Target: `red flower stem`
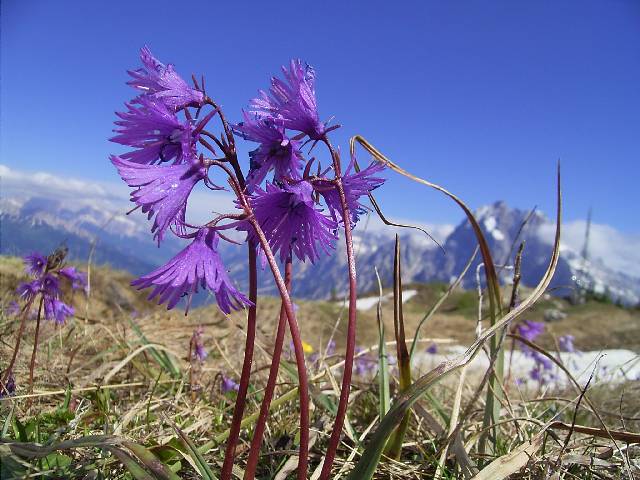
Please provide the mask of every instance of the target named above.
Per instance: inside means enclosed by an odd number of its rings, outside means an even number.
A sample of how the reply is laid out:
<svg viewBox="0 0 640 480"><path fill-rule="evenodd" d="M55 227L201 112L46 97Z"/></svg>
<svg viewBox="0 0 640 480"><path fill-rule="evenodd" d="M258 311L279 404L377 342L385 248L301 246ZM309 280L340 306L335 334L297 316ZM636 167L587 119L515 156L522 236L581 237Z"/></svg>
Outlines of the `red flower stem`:
<svg viewBox="0 0 640 480"><path fill-rule="evenodd" d="M221 480L230 480L235 456L235 452L240 432L242 419L245 407L251 371L256 333L257 299L257 263L256 246L253 242L249 242L248 262L249 266L249 299L253 304L248 311L247 327L243 366L232 419L229 437L226 445L225 456L221 473Z"/></svg>
<svg viewBox="0 0 640 480"><path fill-rule="evenodd" d="M34 373L37 350L39 341L39 334L41 318L42 309L43 305L44 297L41 297L36 321L36 327L34 337L34 344L31 358L30 362L29 375L29 387L28 392L32 394L33 384L33 377Z"/></svg>
<svg viewBox="0 0 640 480"><path fill-rule="evenodd" d="M349 301L347 335L344 370L339 403L333 428L327 448L321 473L319 480L325 480L329 479L342 432L349 400L356 338L356 270L351 229L351 218L342 181L340 159L338 152L334 150L326 134L322 140L327 146L332 156L335 175L335 183L337 187L341 204L346 246L349 277Z"/></svg>
<svg viewBox="0 0 640 480"><path fill-rule="evenodd" d="M22 317L20 323L19 330L17 335L16 344L10 361L8 366L4 372L4 377L0 381L2 390L6 392L6 386L11 374L16 361L25 327L28 314L34 299L31 299L23 308L21 313Z"/></svg>
<svg viewBox="0 0 640 480"><path fill-rule="evenodd" d="M256 472L260 451L263 436L271 403L275 389L283 346L286 329L286 313L282 302L280 311L278 324L274 348L268 380L265 388L263 401L261 405L259 417L255 427L248 458L245 469L244 480L253 480ZM290 257L285 264L285 283L289 292L291 292L292 262Z"/></svg>
<svg viewBox="0 0 640 480"><path fill-rule="evenodd" d="M248 204L243 202L244 207L248 210L248 219L255 231L272 272L282 300L282 305L285 310L293 342L298 374L300 406L300 436L299 459L297 474L297 480L306 480L308 465L309 431L309 402L308 381L300 333L293 307L287 288L278 267L277 262L262 229L253 215Z"/></svg>

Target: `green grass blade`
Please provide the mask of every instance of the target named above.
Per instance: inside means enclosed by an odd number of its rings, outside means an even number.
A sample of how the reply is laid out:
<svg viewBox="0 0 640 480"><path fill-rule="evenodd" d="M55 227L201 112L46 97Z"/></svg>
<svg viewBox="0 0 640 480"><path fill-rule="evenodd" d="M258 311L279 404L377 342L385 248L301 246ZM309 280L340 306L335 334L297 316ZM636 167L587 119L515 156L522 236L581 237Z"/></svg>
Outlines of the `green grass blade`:
<svg viewBox="0 0 640 480"><path fill-rule="evenodd" d="M378 370L379 412L380 418L383 418L389 410L390 406L390 395L389 376L388 363L385 340L385 330L382 318L382 301L383 293L381 280L377 268L374 268L379 288L379 298L377 308L377 317L379 338L378 359Z"/></svg>
<svg viewBox="0 0 640 480"><path fill-rule="evenodd" d="M133 442L126 441L122 444L134 453L134 454L145 466L151 472L160 480L180 480L180 477L174 473L157 457L149 450L143 446Z"/></svg>
<svg viewBox="0 0 640 480"><path fill-rule="evenodd" d="M106 447L106 449L114 455L124 466L134 478L136 480L157 480L157 477L150 474L143 468L139 465L133 457L123 450L116 447Z"/></svg>
<svg viewBox="0 0 640 480"><path fill-rule="evenodd" d="M180 430L173 422L170 422L179 437L180 442L193 461L204 480L217 480L217 478L214 474L197 448L185 433Z"/></svg>

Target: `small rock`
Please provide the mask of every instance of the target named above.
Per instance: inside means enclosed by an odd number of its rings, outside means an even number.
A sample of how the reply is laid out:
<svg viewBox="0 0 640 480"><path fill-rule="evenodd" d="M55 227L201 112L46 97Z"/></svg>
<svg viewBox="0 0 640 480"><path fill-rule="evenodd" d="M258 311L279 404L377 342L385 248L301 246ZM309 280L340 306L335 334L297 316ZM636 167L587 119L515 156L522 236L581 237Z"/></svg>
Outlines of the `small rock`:
<svg viewBox="0 0 640 480"><path fill-rule="evenodd" d="M557 309L548 309L544 311L544 320L547 322L553 322L560 321L567 317L567 314Z"/></svg>

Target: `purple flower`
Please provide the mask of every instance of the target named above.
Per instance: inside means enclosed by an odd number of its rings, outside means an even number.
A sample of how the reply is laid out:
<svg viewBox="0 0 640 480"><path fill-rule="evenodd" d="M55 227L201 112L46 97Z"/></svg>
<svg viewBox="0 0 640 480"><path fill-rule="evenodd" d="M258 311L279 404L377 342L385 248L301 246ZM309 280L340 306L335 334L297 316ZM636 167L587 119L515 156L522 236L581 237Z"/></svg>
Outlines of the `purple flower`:
<svg viewBox="0 0 640 480"><path fill-rule="evenodd" d="M6 381L6 384L2 385L0 382L0 398L4 398L10 396L14 394L16 389L15 377L14 377L13 373L10 373ZM0 371L0 381L5 377L5 371Z"/></svg>
<svg viewBox="0 0 640 480"><path fill-rule="evenodd" d="M17 295L22 299L28 302L34 299L36 295L40 292L41 286L40 280L34 280L31 282L24 282L19 285L16 290Z"/></svg>
<svg viewBox="0 0 640 480"><path fill-rule="evenodd" d="M370 353L360 354L365 350L361 347L356 347L355 352L356 356L354 361L355 373L360 376L365 376L373 372L376 368L377 363L375 359L373 359Z"/></svg>
<svg viewBox="0 0 640 480"><path fill-rule="evenodd" d="M142 96L135 100L136 105L127 103L128 112L115 112L119 119L114 123L119 127L114 130L117 134L109 140L117 143L136 148L136 150L123 154L121 158L140 164L150 164L168 162L172 160L176 163L181 163L193 155L197 138L189 121L181 122L173 112L169 110L165 104L151 97Z"/></svg>
<svg viewBox="0 0 640 480"><path fill-rule="evenodd" d="M194 355L200 362L204 362L204 361L208 355L207 351L205 350L202 338L204 331L202 327L198 326L194 331L192 338L192 343L194 350Z"/></svg>
<svg viewBox="0 0 640 480"><path fill-rule="evenodd" d="M19 315L21 311L21 308L19 304L15 301L11 301L4 309L4 313L8 316L15 317Z"/></svg>
<svg viewBox="0 0 640 480"><path fill-rule="evenodd" d="M517 330L518 334L527 340L533 342L540 334L544 333L545 328L545 324L541 322L530 321L525 319L522 323L517 326Z"/></svg>
<svg viewBox="0 0 640 480"><path fill-rule="evenodd" d="M47 257L37 252L34 252L24 258L25 264L25 270L27 274L39 277L44 271L46 267L47 263Z"/></svg>
<svg viewBox="0 0 640 480"><path fill-rule="evenodd" d="M238 391L239 389L239 384L236 382L231 378L224 375L221 376L222 379L221 382L221 389L224 394L228 393L232 391Z"/></svg>
<svg viewBox="0 0 640 480"><path fill-rule="evenodd" d="M432 354L432 355L437 353L437 345L434 343L432 343L426 350L427 353Z"/></svg>
<svg viewBox="0 0 640 480"><path fill-rule="evenodd" d="M268 183L265 190L258 188L251 201L255 216L265 235L274 253L280 252L280 257L283 262L293 252L302 262L307 258L313 263L319 257L318 244L327 253L333 246L332 242L336 239L335 231L337 224L314 207L313 195L313 189L310 183L304 180L292 185L285 185L283 189ZM237 228L249 231L249 237L257 241L257 236L250 225L245 224Z"/></svg>
<svg viewBox="0 0 640 480"><path fill-rule="evenodd" d="M325 356L330 356L334 354L336 350L336 343L333 339L329 341L326 347Z"/></svg>
<svg viewBox="0 0 640 480"><path fill-rule="evenodd" d="M198 161L168 166L161 166L143 165L128 161L116 156L112 156L111 161L116 167L123 180L131 187L140 187L131 193L131 201L142 207L142 213L148 213L149 220L155 215L152 231L159 244L163 238L165 232L171 225L180 224L184 216L188 197L195 185L206 176L207 169L199 165Z"/></svg>
<svg viewBox="0 0 640 480"><path fill-rule="evenodd" d="M78 289L85 288L87 284L87 278L86 273L78 271L75 267L71 266L66 267L62 268L58 271L59 276L67 279L71 284L72 289Z"/></svg>
<svg viewBox="0 0 640 480"><path fill-rule="evenodd" d="M259 147L249 153L250 159L250 169L247 179L248 190L251 192L262 183L269 172L274 169L274 181L278 182L285 178L299 179L302 165L302 156L299 143L290 139L286 135L281 122L268 117L257 117L251 118L247 113L243 111L244 121L234 126L235 131L247 140L260 143Z"/></svg>
<svg viewBox="0 0 640 480"><path fill-rule="evenodd" d="M351 173L354 164L351 162L342 178L342 182L346 200L351 216L351 221L354 226L358 220L360 215L366 212L365 207L359 201L361 197L366 196L371 192L383 184L385 179L374 176L385 168L382 164L375 162L371 163L367 168L358 172ZM334 219L342 221L342 208L339 193L337 188L331 181L321 180L314 183L314 187L323 197Z"/></svg>
<svg viewBox="0 0 640 480"><path fill-rule="evenodd" d="M65 323L66 319L74 314L74 308L68 305L56 298L45 297L44 302L44 315L46 320L54 320L57 325L61 325Z"/></svg>
<svg viewBox="0 0 640 480"><path fill-rule="evenodd" d="M141 50L141 58L144 68L128 72L132 79L127 84L141 90L148 95L160 100L166 105L174 110L181 108L188 105L201 105L203 101L204 97L203 93L190 87L175 71L173 64L164 65L153 56L148 47L144 46Z"/></svg>
<svg viewBox="0 0 640 480"><path fill-rule="evenodd" d="M53 298L57 297L60 293L59 286L59 282L58 278L51 274L46 274L41 280L41 288L44 295Z"/></svg>
<svg viewBox="0 0 640 480"><path fill-rule="evenodd" d="M271 78L271 86L268 94L262 90L259 97L251 100L251 111L259 116L281 121L285 128L301 131L308 135L311 139L320 140L326 131L325 125L320 122L317 107L315 93L315 72L311 66L304 64L299 60L291 60L289 71L283 66L284 81L275 77Z"/></svg>
<svg viewBox="0 0 640 480"><path fill-rule="evenodd" d="M559 337L558 341L559 345L561 351L574 353L576 350L574 344L575 336L568 334Z"/></svg>
<svg viewBox="0 0 640 480"><path fill-rule="evenodd" d="M213 229L204 228L199 230L193 242L178 254L165 265L146 275L132 282L132 286L142 289L154 287L148 299L158 298L158 304L167 302L167 309L174 308L182 296L190 296L197 292L199 288L208 289L214 293L219 307L224 313L229 314L232 309L241 309L244 305L251 306L251 302L233 286L217 250L219 238Z"/></svg>

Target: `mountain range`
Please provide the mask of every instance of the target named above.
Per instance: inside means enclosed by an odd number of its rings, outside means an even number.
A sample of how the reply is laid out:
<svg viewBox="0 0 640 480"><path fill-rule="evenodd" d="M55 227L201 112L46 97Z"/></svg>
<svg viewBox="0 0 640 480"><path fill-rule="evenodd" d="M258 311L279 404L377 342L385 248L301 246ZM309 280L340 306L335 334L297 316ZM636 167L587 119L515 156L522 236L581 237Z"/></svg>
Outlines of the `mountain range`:
<svg viewBox="0 0 640 480"><path fill-rule="evenodd" d="M93 262L106 263L137 275L147 273L166 261L184 246L183 241L169 235L159 248L153 241L146 218L138 212L128 216L116 209L98 208L94 202L65 202L43 196L33 195L26 197L5 197L0 200L0 253L6 255L23 255L35 250L48 252L63 243L67 245L73 259L86 262L90 255ZM460 273L475 249L476 239L469 223L466 219L453 228L440 228L441 248L421 231L411 229L379 228L368 229L359 224L353 233L358 271L358 289L360 294L378 290L374 267L378 269L384 286L391 287L395 234L400 236L403 276L403 283L438 281L448 283ZM503 281L509 283L513 274L511 268L517 247L521 241L525 242L522 265L522 284L533 286L541 279L549 260L554 230L554 223L542 213L511 208L503 201L477 209L476 217L486 237L496 264L504 267L499 269ZM558 267L550 291L560 295L570 295L578 281L627 305L640 303L640 275L607 265L602 259L585 257L576 246L563 243ZM294 296L315 299L334 297L342 298L348 287L347 269L344 242L339 240L333 253L320 258L315 264L297 263L294 267ZM247 282L246 247L221 242L221 253L233 279L244 289ZM259 272L259 286L261 293L272 294L276 292L270 273L267 267ZM481 261L479 255L463 281L464 288L476 288L476 271Z"/></svg>

